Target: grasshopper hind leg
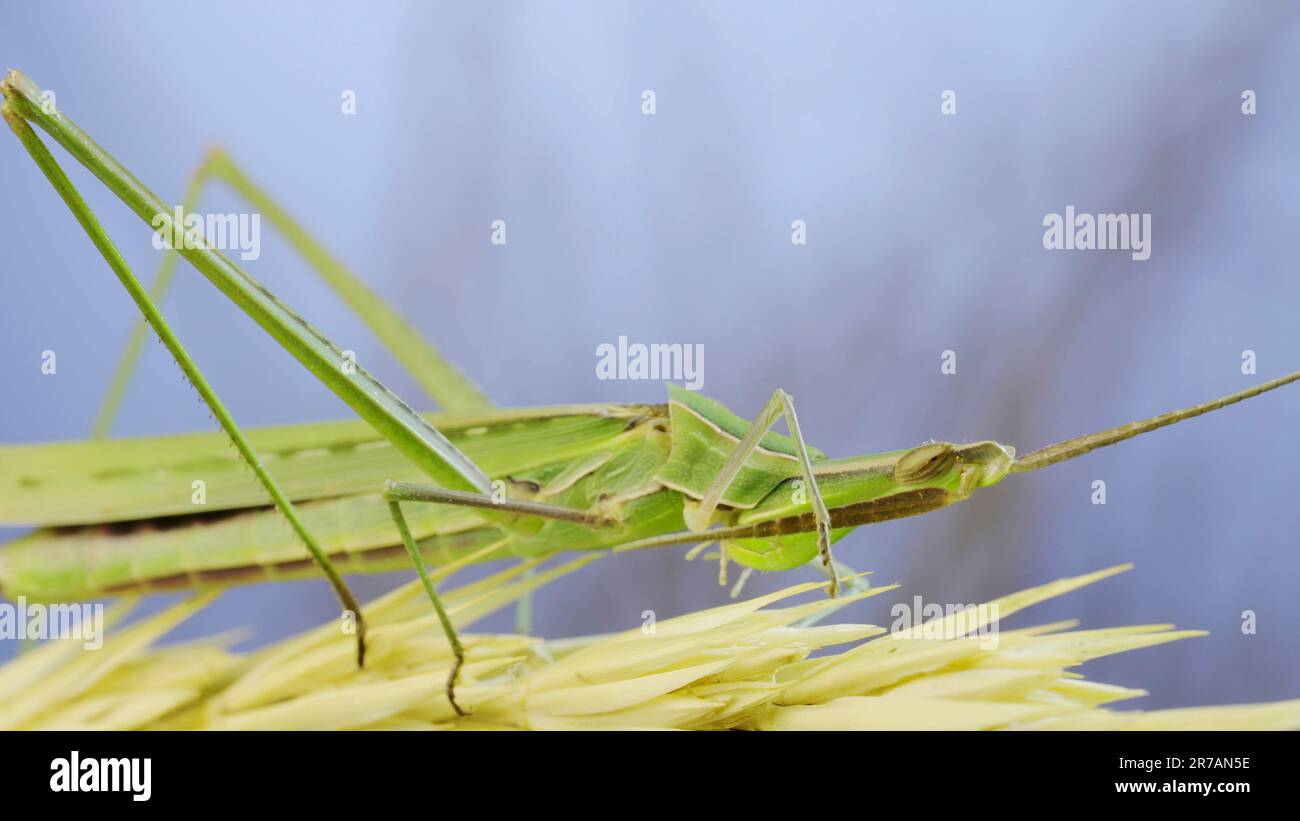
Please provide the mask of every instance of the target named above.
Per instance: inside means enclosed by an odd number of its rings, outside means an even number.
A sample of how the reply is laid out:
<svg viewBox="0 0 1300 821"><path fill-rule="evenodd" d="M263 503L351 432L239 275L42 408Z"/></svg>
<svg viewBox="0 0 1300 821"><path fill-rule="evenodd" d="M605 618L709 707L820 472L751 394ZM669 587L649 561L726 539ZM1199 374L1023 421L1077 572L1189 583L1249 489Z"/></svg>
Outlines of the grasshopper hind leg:
<svg viewBox="0 0 1300 821"><path fill-rule="evenodd" d="M148 292L136 277L88 205L28 122L13 107L8 77L0 87L4 91L3 116L19 140L78 222L170 353L185 377L194 388L284 517L332 585L344 608L355 620L358 666L364 666L365 650L365 623L357 601L315 538L302 521L292 503L267 468L254 448L167 322Z"/></svg>

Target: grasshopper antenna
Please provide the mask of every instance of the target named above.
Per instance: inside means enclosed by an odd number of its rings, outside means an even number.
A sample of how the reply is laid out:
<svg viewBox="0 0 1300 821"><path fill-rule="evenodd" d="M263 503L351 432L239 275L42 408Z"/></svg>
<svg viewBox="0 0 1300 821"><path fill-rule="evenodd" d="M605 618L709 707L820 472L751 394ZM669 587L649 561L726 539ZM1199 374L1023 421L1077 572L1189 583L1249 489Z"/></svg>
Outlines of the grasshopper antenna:
<svg viewBox="0 0 1300 821"><path fill-rule="evenodd" d="M1196 406L1172 411L1153 417L1055 443L1031 452L1016 460L1011 467L1011 472L1021 473L1031 471L1085 454L1099 448L1117 443L1148 432L1222 408L1300 380L1300 370L1287 375L1258 385Z"/></svg>

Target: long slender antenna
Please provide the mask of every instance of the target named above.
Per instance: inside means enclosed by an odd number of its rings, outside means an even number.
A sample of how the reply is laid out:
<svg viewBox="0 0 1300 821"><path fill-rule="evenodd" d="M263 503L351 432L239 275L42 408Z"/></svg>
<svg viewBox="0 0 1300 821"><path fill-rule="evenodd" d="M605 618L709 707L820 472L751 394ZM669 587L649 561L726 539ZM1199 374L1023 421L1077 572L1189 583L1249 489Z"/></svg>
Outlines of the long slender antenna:
<svg viewBox="0 0 1300 821"><path fill-rule="evenodd" d="M1300 380L1300 371L1287 375L1200 405L1168 412L1148 419L1069 439L1040 448L1016 460L1011 467L1011 472L1027 472L1076 457L1097 449L1230 405Z"/></svg>

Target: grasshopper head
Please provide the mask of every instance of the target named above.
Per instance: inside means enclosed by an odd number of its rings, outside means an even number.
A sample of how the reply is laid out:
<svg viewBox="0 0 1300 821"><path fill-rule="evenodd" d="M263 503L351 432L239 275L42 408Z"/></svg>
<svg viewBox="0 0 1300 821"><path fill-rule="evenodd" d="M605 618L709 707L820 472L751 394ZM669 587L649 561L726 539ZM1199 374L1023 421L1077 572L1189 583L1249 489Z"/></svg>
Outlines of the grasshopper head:
<svg viewBox="0 0 1300 821"><path fill-rule="evenodd" d="M994 485L999 482L1006 476L1015 460L1015 448L989 440L961 445L957 449L958 462L978 466L980 472L978 484L983 487Z"/></svg>
<svg viewBox="0 0 1300 821"><path fill-rule="evenodd" d="M944 442L931 442L916 447L899 457L894 467L894 479L901 484L942 483L949 477L955 479L974 470L974 486L989 486L997 483L1008 473L1014 460L1014 450L993 441L982 441L960 445Z"/></svg>

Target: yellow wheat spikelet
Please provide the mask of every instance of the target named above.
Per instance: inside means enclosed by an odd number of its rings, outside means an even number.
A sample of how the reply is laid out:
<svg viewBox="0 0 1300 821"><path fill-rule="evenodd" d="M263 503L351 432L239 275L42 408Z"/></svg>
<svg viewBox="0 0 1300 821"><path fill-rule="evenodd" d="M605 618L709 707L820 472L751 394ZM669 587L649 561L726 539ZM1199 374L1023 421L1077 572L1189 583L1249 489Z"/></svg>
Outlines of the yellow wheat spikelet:
<svg viewBox="0 0 1300 821"><path fill-rule="evenodd" d="M1300 728L1300 701L1144 712L1108 710L1108 705L1145 692L1086 680L1070 668L1090 659L1203 634L1155 624L1080 631L1074 621L996 632L993 643L983 631L990 613L1002 617L1128 569L1120 566L1035 587L989 602L977 621L951 615L893 633L867 624L795 625L843 602L818 597L797 605L787 600L821 591L822 584L806 584L660 622L652 630L550 642L530 636L470 634L458 698L471 715L457 719L443 692L452 654L417 583L400 588L366 608L371 627L367 667L355 669L352 642L333 623L247 655L228 651L229 637L158 648L155 641L212 599L201 595L113 633L98 652L71 652L68 643L51 642L0 668L0 726L7 728L136 729L1084 729ZM451 616L462 627L595 558L586 558L527 575L538 563L524 563L444 594ZM893 586L867 589L852 598L890 594ZM126 602L112 614L119 621L132 604Z"/></svg>

